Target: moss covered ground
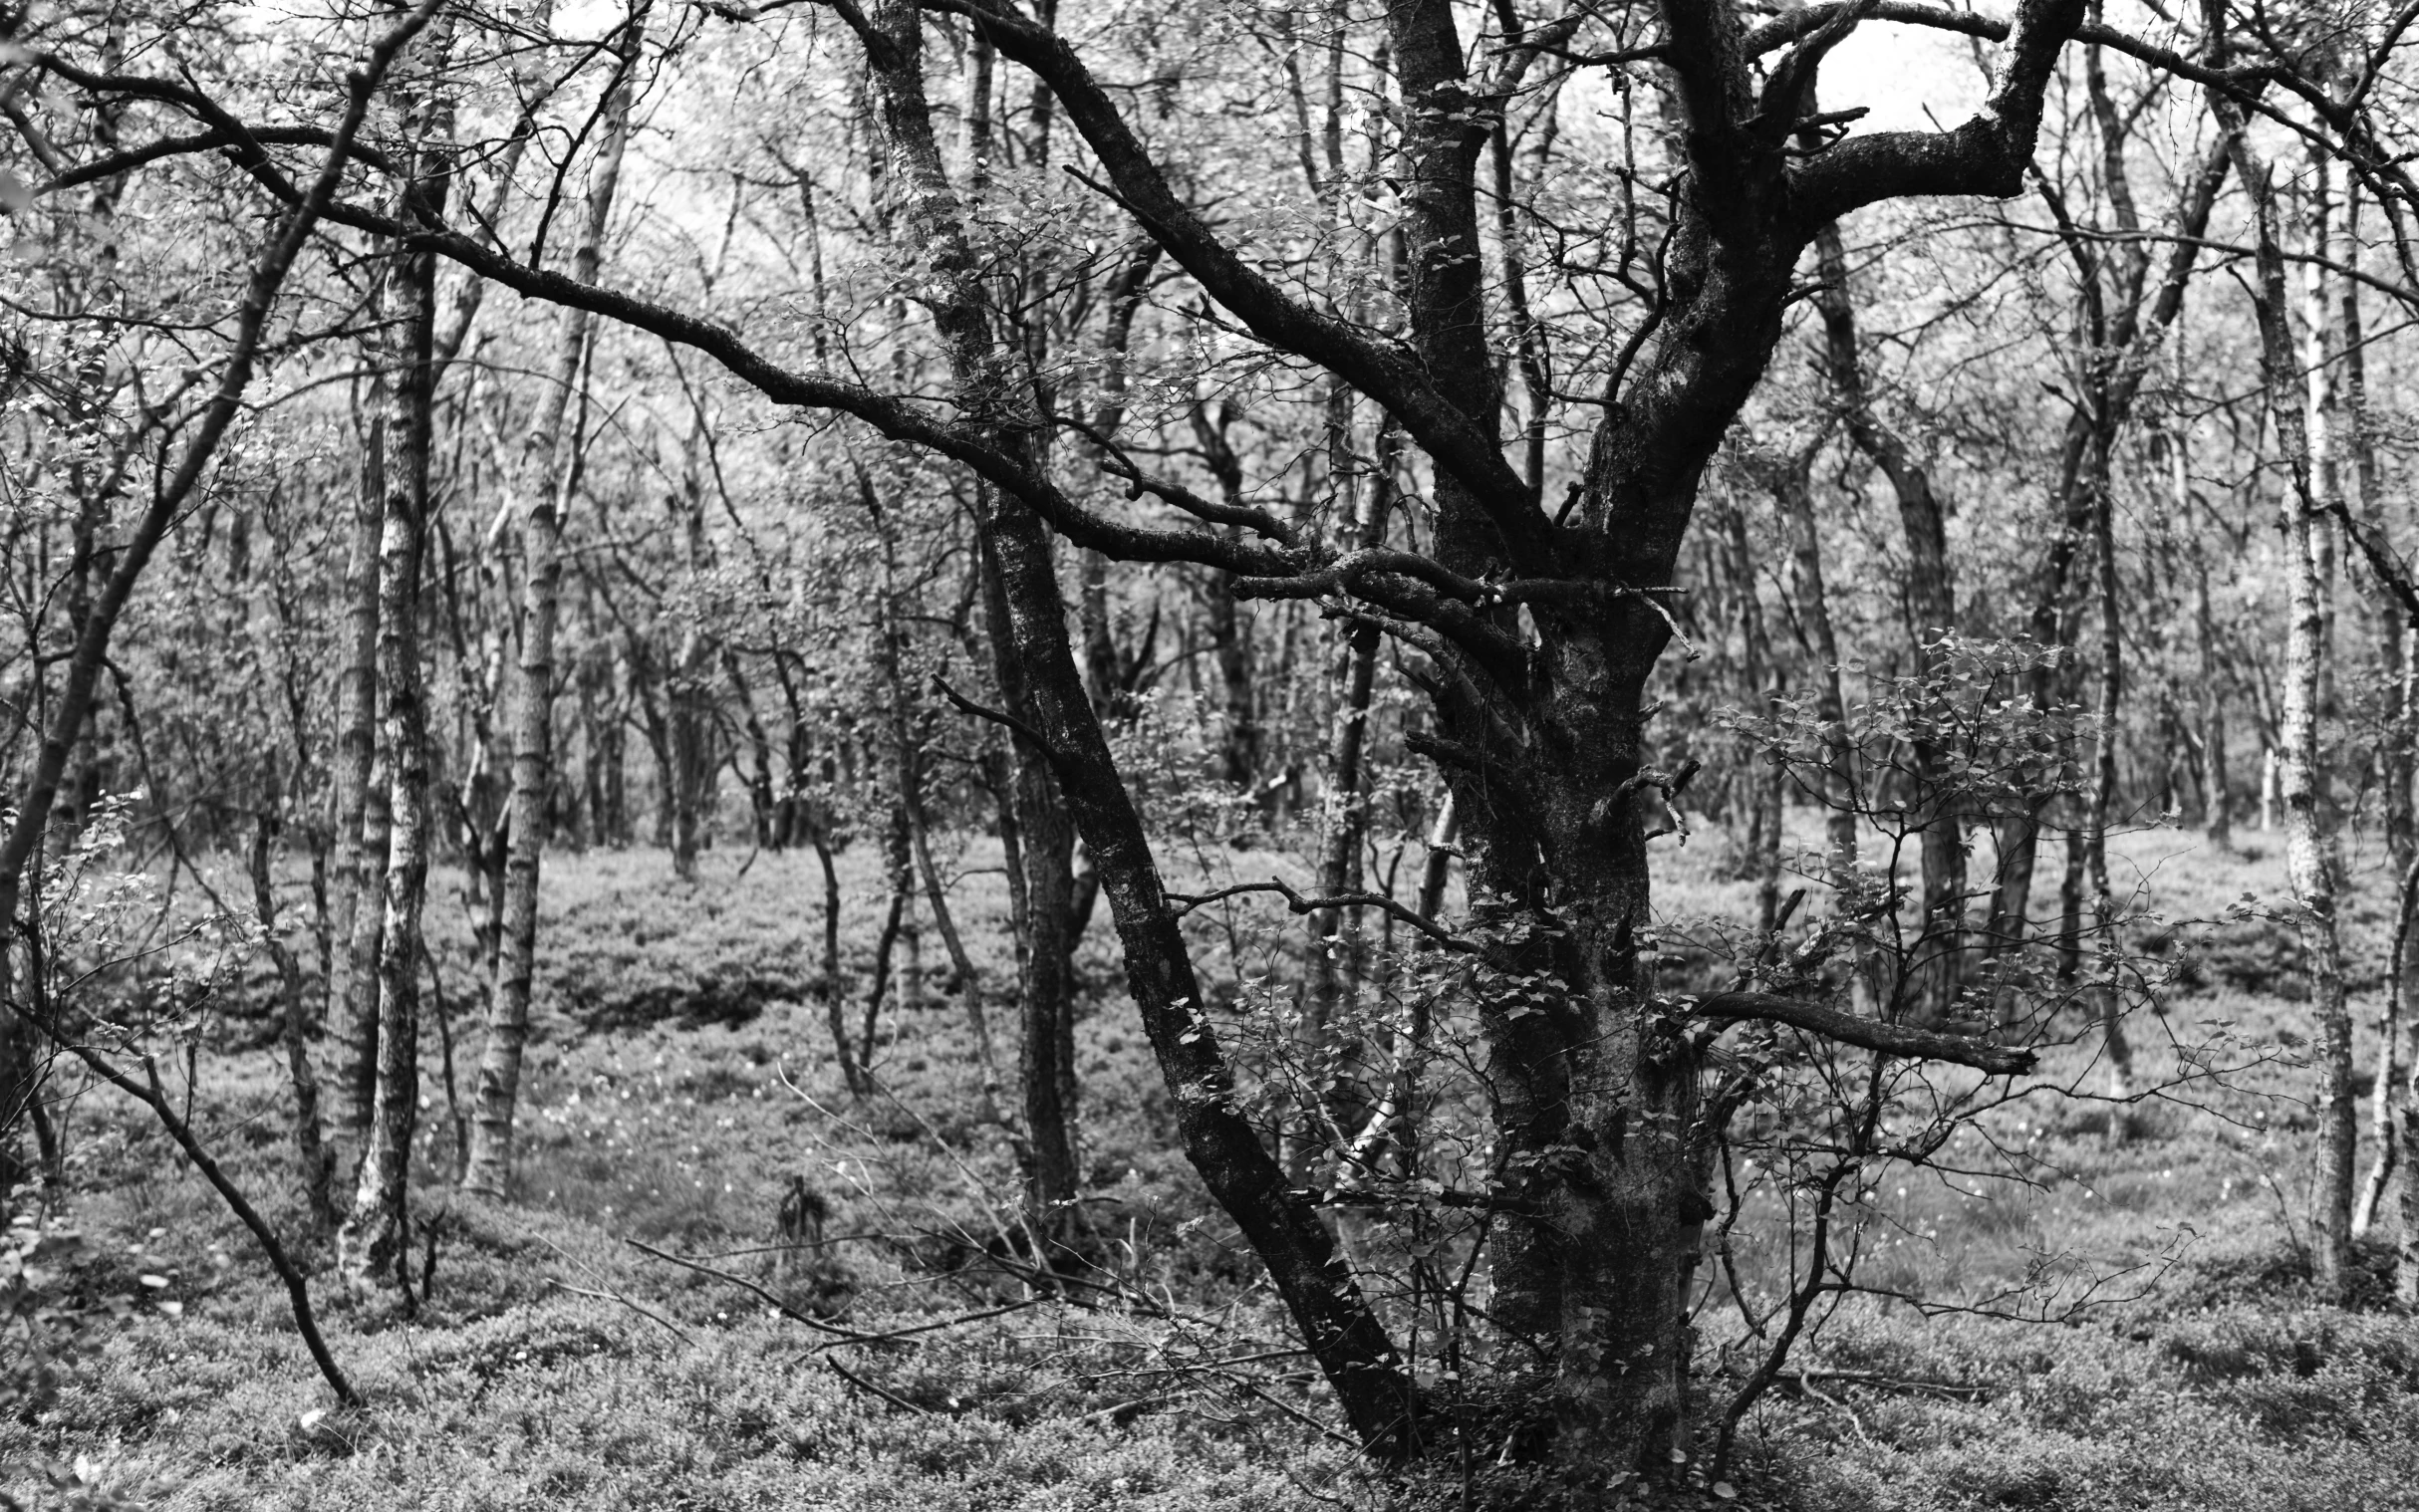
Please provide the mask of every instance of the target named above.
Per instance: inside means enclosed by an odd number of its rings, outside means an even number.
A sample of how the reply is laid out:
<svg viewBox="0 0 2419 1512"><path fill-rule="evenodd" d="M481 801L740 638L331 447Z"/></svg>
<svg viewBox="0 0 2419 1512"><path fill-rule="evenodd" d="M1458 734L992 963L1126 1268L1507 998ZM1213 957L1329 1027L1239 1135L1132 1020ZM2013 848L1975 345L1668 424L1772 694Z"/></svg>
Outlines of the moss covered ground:
<svg viewBox="0 0 2419 1512"><path fill-rule="evenodd" d="M329 1339L368 1404L334 1410L244 1233L138 1110L101 1090L75 1101L65 1218L84 1242L67 1269L79 1298L133 1297L36 1404L0 1421L0 1487L22 1507L287 1508L1169 1508L1453 1507L1505 1485L1485 1463L1390 1478L1353 1455L1240 1247L1169 1142L1166 1098L1125 1000L1105 927L1084 945L1085 1173L1109 1287L1042 1298L1013 1274L1014 1158L982 1122L971 1035L928 937L924 1005L887 1015L880 1052L886 1095L853 1103L839 1084L817 995L821 883L811 856L711 853L696 883L674 882L661 854L631 851L550 861L539 1025L524 1101L525 1154L510 1201L469 1200L444 1184L455 1136L439 1035L425 1060L416 1317L339 1296L294 1191L282 1071L256 1011L263 968L234 959L191 1062L195 1125L313 1264ZM2117 1143L2102 1106L2029 1100L1993 1115L1992 1138L2032 1156L2030 1184L1911 1179L1876 1199L1889 1218L1868 1272L1930 1297L1990 1296L2049 1255L2087 1260L2105 1294L2030 1323L1849 1298L1794 1363L1803 1373L1752 1414L1719 1488L1684 1467L1636 1496L1658 1504L1865 1509L2419 1507L2419 1327L2390 1306L2381 1273L2344 1308L2312 1301L2301 1251L2309 1126L2306 1071L2286 1056L2231 1087L2140 1109ZM2156 830L2121 843L2149 909L2135 935L2177 964L2161 1022L2226 1018L2246 1040L2292 1048L2303 1014L2289 929L2236 903L2283 897L2282 845L2255 833L2230 856ZM960 902L1004 1044L1011 1033L997 858L976 842L958 855ZM459 1088L477 1055L467 914L448 876L431 910ZM2382 971L2386 886L2377 857L2353 856L2350 924L2366 1068ZM1666 863L1661 902L1679 916L1737 910L1747 897L1715 831ZM863 848L845 857L847 973L861 992L881 899ZM781 1255L774 1214L794 1176L830 1201L821 1252ZM1242 876L1265 859L1214 857L1218 876ZM2152 1076L2169 1038L2139 1035Z"/></svg>

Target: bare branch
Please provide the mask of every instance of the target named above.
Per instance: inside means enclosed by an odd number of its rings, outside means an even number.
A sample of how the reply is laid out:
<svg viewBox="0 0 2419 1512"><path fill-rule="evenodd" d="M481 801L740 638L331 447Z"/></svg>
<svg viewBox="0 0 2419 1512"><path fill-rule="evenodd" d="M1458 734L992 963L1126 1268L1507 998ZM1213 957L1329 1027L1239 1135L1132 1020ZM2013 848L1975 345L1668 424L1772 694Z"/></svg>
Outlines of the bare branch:
<svg viewBox="0 0 2419 1512"><path fill-rule="evenodd" d="M1381 893L1349 892L1308 899L1290 884L1278 879L1265 882L1237 884L1203 894L1166 893L1167 900L1176 905L1171 913L1177 918L1214 901L1242 894L1272 892L1283 896L1291 913L1302 915L1354 906L1375 906L1432 937L1447 948L1466 953L1478 953L1480 947Z"/></svg>
<svg viewBox="0 0 2419 1512"><path fill-rule="evenodd" d="M1882 1054L1967 1065L1993 1075L2021 1075L2034 1069L2037 1057L2028 1049L1994 1045L1968 1037L1937 1033L1862 1017L1813 1003L1756 992L1725 992L1677 1004L1685 1011L1696 1016L1727 1021L1758 1021L1778 1023Z"/></svg>

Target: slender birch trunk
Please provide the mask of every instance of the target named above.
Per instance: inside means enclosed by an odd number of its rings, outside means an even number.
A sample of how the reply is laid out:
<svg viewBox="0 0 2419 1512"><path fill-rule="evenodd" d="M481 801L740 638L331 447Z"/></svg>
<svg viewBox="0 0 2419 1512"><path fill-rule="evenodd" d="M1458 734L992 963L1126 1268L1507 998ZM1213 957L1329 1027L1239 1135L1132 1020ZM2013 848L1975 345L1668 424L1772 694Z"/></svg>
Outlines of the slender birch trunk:
<svg viewBox="0 0 2419 1512"><path fill-rule="evenodd" d="M368 1128L375 1077L376 1043L375 960L383 910L369 902L374 878L384 875L386 855L385 801L372 802L377 770L377 688L375 668L379 623L378 560L385 494L387 379L382 373L371 388L371 411L365 423L363 461L349 538L344 580L344 660L338 683L338 753L334 771L337 898L332 925L337 937L326 987L326 1022L342 1035L344 1049L340 1075L343 1118L356 1133ZM384 275L373 303L374 317L384 317Z"/></svg>
<svg viewBox="0 0 2419 1512"><path fill-rule="evenodd" d="M528 519L523 533L523 633L514 728L500 962L492 984L487 1036L474 1090L474 1127L463 1184L466 1189L501 1196L511 1172L518 1084L527 1037L538 924L538 895L546 829L546 796L554 765L552 743L555 641L560 600L560 544L572 468L562 429L585 357L593 317L568 305L561 310L551 380L521 447ZM630 127L632 86L646 19L643 4L623 31L618 75L603 105L603 130L590 181L586 219L569 275L582 285L596 283Z"/></svg>
<svg viewBox="0 0 2419 1512"><path fill-rule="evenodd" d="M2348 1279L2356 1110L2350 1087L2351 1039L2338 937L2335 841L2324 803L2319 717L2325 625L2311 446L2299 364L2288 325L2285 268L2272 168L2241 137L2237 109L2213 93L2212 106L2235 131L2237 171L2253 201L2257 231L2263 373L2290 481L2282 512L2288 594L2286 663L2280 734L2289 873L2311 991L2318 1133L2311 1221L2314 1282L2323 1296L2340 1297Z"/></svg>

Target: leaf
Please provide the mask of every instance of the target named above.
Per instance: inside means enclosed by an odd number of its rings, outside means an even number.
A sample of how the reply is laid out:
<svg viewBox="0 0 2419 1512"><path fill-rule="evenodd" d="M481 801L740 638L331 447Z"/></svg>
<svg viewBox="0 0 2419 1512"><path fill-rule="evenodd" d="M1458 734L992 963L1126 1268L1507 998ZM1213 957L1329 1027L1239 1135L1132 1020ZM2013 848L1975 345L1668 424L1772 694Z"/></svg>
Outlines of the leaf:
<svg viewBox="0 0 2419 1512"><path fill-rule="evenodd" d="M1731 1483L1727 1481L1716 1481L1711 1488L1712 1494L1718 1498L1725 1501L1736 1500L1739 1494L1737 1488Z"/></svg>
<svg viewBox="0 0 2419 1512"><path fill-rule="evenodd" d="M33 190L13 172L0 167L0 208L12 214L21 213L31 209L34 202Z"/></svg>
<svg viewBox="0 0 2419 1512"><path fill-rule="evenodd" d="M138 1277L139 1284L146 1288L157 1290L164 1289L170 1285L169 1280L165 1277L155 1274L145 1273Z"/></svg>

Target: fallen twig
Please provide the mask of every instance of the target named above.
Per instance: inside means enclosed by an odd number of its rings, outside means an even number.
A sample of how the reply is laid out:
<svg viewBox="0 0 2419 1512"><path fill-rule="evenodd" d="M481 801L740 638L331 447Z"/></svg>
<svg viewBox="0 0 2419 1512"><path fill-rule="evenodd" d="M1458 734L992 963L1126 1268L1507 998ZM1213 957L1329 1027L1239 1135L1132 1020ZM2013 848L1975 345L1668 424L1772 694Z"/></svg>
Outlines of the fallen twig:
<svg viewBox="0 0 2419 1512"><path fill-rule="evenodd" d="M667 1329L684 1344L693 1345L694 1339L675 1324L624 1295L610 1290L602 1291L576 1286L557 1277L548 1277L549 1284L572 1294L619 1303Z"/></svg>
<svg viewBox="0 0 2419 1512"><path fill-rule="evenodd" d="M845 1381L905 1410L918 1415L932 1415L931 1409L923 1407L874 1383L869 1382L849 1371L836 1361L826 1357L825 1365Z"/></svg>

